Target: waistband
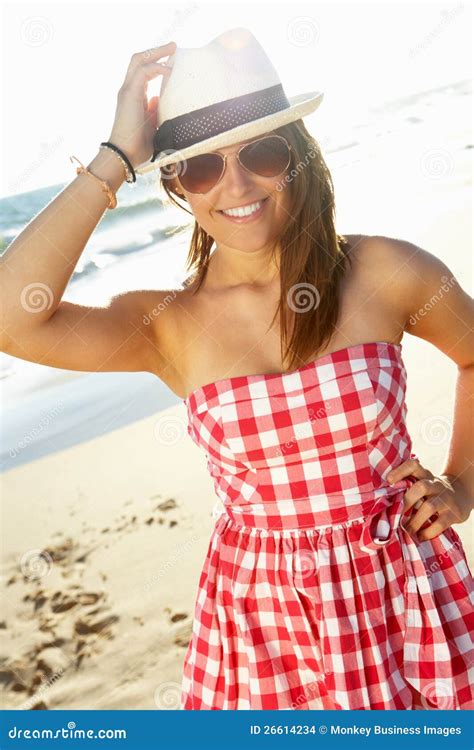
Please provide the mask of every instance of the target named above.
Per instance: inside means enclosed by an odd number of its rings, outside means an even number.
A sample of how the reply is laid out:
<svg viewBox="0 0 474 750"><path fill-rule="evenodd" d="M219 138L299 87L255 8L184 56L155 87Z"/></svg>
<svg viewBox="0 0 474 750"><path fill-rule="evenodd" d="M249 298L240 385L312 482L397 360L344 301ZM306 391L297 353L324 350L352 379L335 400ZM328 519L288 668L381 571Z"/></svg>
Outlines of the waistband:
<svg viewBox="0 0 474 750"><path fill-rule="evenodd" d="M224 506L224 510L216 521L215 529L218 534L222 534L229 528L252 535L283 537L308 534L320 534L362 523L363 527L361 537L361 549L368 552L376 551L389 542L399 525L404 514L404 496L406 491L416 480L411 476L394 484L363 495L352 495L324 496L325 505L318 507L318 497L253 504Z"/></svg>

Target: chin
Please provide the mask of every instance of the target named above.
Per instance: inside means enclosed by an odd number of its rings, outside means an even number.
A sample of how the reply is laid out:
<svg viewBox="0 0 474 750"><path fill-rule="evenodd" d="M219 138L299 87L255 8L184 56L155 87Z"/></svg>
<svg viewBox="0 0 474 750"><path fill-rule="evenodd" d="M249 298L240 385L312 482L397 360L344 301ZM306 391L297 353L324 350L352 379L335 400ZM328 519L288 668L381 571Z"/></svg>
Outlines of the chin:
<svg viewBox="0 0 474 750"><path fill-rule="evenodd" d="M241 252L248 253L256 252L276 242L276 238L273 232L259 232L242 229L240 232L232 234L219 236L215 238L217 243L232 248Z"/></svg>

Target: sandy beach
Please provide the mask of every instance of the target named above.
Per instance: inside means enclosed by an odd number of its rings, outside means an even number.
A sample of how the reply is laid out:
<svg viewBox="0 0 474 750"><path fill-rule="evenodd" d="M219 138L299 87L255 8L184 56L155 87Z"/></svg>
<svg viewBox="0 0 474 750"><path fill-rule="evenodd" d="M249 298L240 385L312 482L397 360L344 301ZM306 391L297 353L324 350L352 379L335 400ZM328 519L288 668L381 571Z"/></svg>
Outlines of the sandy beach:
<svg viewBox="0 0 474 750"><path fill-rule="evenodd" d="M184 407L179 406L93 440L39 460L4 475L3 542L3 620L1 624L3 693L2 706L21 708L136 709L176 708L183 657L190 635L193 594L212 525L215 499L200 453L187 436Z"/></svg>
<svg viewBox="0 0 474 750"><path fill-rule="evenodd" d="M180 402L126 425L11 469L2 476L2 593L3 611L0 621L2 708L97 709L178 709L182 666L191 631L195 595L210 536L219 508L204 456L188 435L185 405ZM409 156L396 163L401 151L396 134L375 144L370 156L341 167L336 153L329 160L339 198L338 222L340 231L396 236L416 243L444 260L467 291L472 294L470 249L472 240L471 195L471 159L464 131L453 135L443 154L449 154L451 167L432 179L420 170L420 161L435 145L421 128L411 140L415 162ZM450 437L456 372L454 363L428 343L405 334L402 344L408 375L408 426L414 449L424 465L436 474L442 471ZM465 546L470 566L474 570L474 513L468 522L454 525ZM370 198L361 200L360 185L371 185ZM372 178L383 183L383 190L373 186Z"/></svg>

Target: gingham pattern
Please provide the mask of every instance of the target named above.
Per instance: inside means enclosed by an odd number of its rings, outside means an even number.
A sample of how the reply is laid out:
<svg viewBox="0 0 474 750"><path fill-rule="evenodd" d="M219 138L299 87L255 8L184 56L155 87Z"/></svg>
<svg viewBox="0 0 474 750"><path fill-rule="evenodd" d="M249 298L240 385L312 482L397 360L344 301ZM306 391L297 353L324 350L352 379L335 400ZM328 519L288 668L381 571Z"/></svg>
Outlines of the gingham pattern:
<svg viewBox="0 0 474 750"><path fill-rule="evenodd" d="M435 539L422 542L411 538L402 525L404 492L416 480L411 476L391 486L384 480L390 470L414 454L406 426L406 373L399 343L375 342L350 346L323 356L291 373L231 377L201 386L184 399L189 416L188 433L203 450L223 511L215 523L199 582L191 641L185 654L181 698L182 709L473 709L474 648L470 634L474 631L474 583L459 536L451 526Z"/></svg>

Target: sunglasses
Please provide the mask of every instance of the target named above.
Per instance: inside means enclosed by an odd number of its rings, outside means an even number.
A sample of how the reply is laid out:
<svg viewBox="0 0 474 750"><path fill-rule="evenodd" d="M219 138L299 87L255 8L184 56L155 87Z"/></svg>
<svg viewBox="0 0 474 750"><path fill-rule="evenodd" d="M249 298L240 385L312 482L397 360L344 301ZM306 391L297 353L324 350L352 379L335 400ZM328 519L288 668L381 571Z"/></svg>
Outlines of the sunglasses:
<svg viewBox="0 0 474 750"><path fill-rule="evenodd" d="M282 135L268 135L241 146L236 153L236 157L241 167L252 174L263 177L275 177L283 173L290 165L292 147ZM217 185L224 175L228 155L215 152L198 155L177 163L182 166L182 172L176 164L169 165L172 171L166 174L167 167L161 168L164 178L178 177L183 188L190 193L205 194Z"/></svg>

